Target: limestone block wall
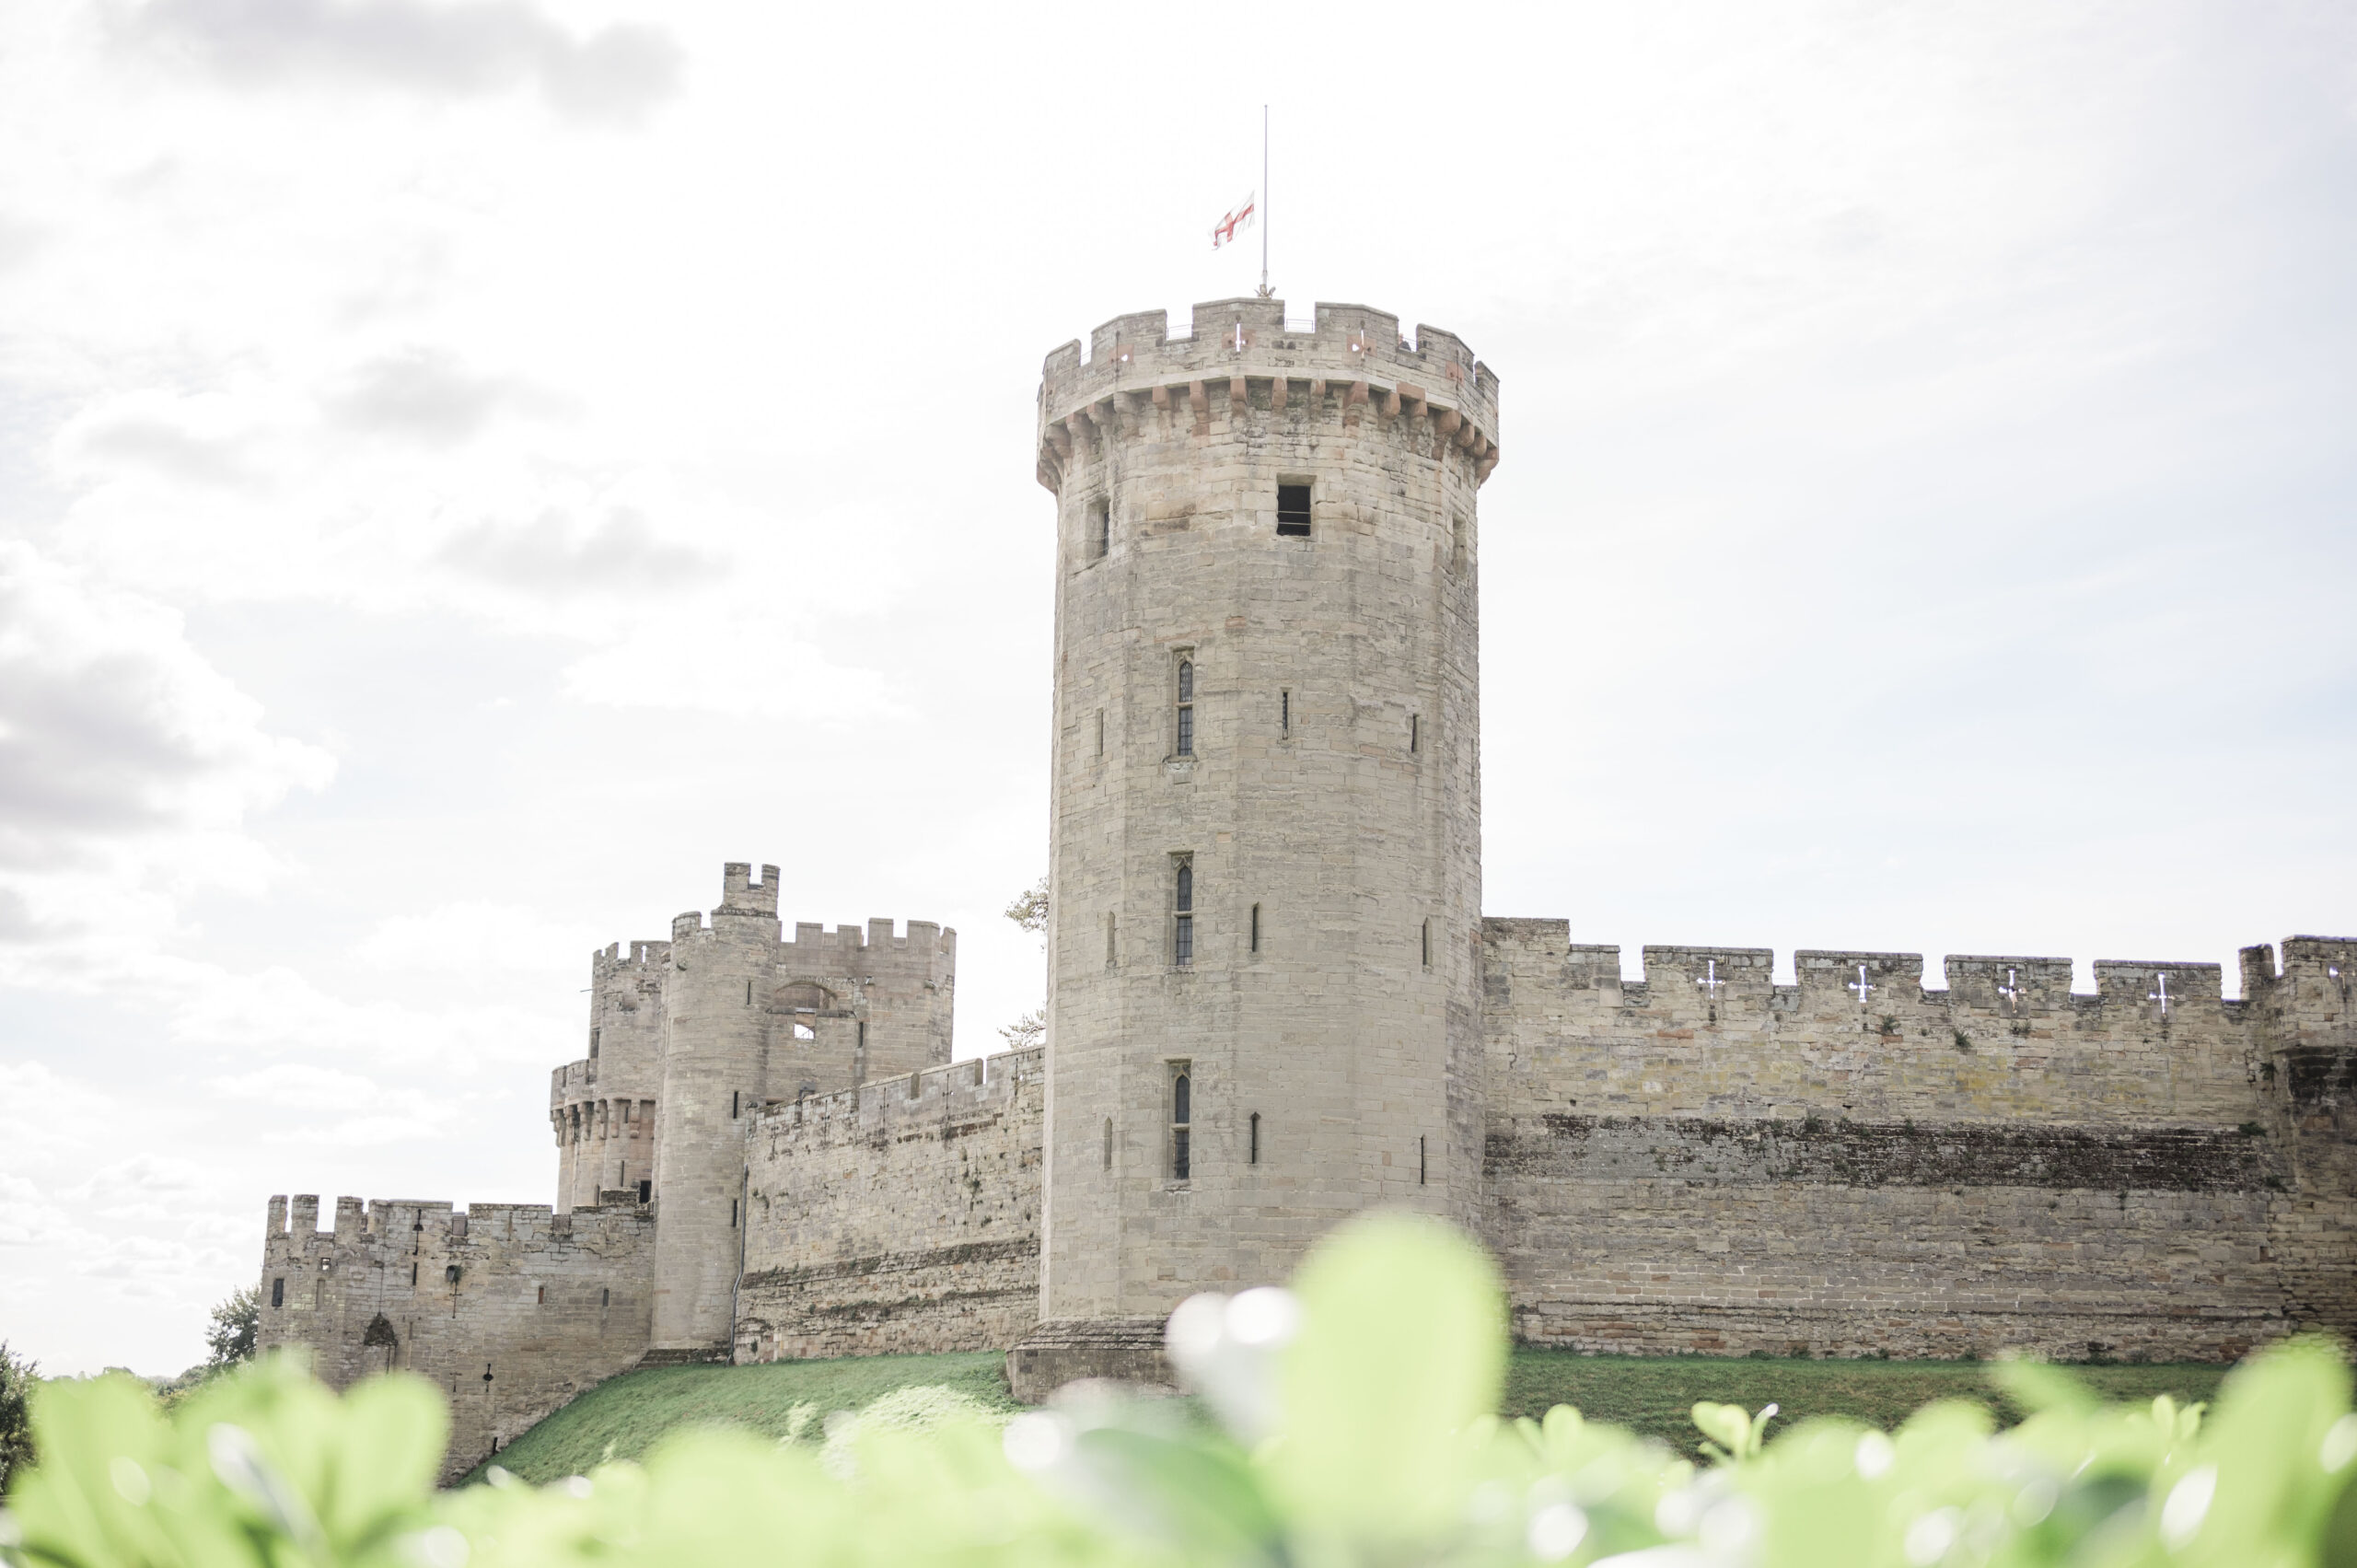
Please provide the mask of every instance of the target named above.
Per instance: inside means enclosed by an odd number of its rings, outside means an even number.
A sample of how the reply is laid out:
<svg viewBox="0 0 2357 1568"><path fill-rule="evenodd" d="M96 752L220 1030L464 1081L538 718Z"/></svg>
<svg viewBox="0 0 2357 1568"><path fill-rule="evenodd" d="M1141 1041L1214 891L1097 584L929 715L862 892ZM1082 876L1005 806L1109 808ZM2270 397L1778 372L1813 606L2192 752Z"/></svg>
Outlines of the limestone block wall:
<svg viewBox="0 0 2357 1568"><path fill-rule="evenodd" d="M1003 1053L769 1108L753 1120L747 1140L751 1210L735 1332L736 1360L1009 1348L1038 1316L1043 1074L1040 1051Z"/></svg>
<svg viewBox="0 0 2357 1568"><path fill-rule="evenodd" d="M443 1480L452 1481L580 1391L633 1365L648 1347L654 1219L636 1205L557 1213L542 1205L477 1204L459 1214L447 1202L338 1198L331 1231L318 1230L319 1200L306 1195L271 1198L261 1276L259 1348L300 1347L322 1378L337 1388L389 1368L413 1371L446 1390L453 1421Z"/></svg>
<svg viewBox="0 0 2357 1568"><path fill-rule="evenodd" d="M1956 1356L2015 1347L2051 1355L2225 1358L2305 1322L2346 1326L2357 1299L2345 1134L2302 1131L2258 1004L2222 1002L2216 965L2097 962L2097 993L2073 995L2068 959L1951 957L1944 990L1926 991L1917 955L1802 951L1794 987L1773 984L1766 949L1646 947L1643 983L1622 984L1617 949L1570 944L1565 922L1492 920L1484 923L1486 1033L1491 1045L1490 1236L1509 1273L1520 1337L1594 1350Z"/></svg>

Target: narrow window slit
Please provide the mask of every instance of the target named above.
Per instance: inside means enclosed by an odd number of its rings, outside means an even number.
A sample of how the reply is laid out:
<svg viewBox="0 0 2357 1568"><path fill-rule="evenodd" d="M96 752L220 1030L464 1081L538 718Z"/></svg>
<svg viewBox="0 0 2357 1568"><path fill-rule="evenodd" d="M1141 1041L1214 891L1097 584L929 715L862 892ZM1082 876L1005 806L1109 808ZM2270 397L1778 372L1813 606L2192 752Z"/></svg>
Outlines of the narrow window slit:
<svg viewBox="0 0 2357 1568"><path fill-rule="evenodd" d="M1191 1075L1188 1063L1176 1063L1171 1086L1171 1111L1170 1169L1172 1180L1190 1180Z"/></svg>
<svg viewBox="0 0 2357 1568"><path fill-rule="evenodd" d="M1179 857L1175 875L1172 961L1175 967L1190 967L1194 952L1193 881L1190 858Z"/></svg>
<svg viewBox="0 0 2357 1568"><path fill-rule="evenodd" d="M1191 659L1181 658L1178 668L1176 714L1176 756L1190 757L1194 754L1194 700L1195 670Z"/></svg>

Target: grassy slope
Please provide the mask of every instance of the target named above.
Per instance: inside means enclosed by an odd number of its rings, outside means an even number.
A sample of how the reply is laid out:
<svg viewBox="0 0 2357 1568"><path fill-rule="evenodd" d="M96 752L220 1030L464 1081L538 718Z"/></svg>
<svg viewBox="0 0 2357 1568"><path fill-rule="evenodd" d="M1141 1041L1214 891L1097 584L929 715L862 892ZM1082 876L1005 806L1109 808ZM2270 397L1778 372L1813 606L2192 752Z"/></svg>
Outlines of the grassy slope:
<svg viewBox="0 0 2357 1568"><path fill-rule="evenodd" d="M1782 1408L1770 1434L1810 1416L1844 1415L1888 1428L1934 1399L1978 1400L2011 1421L2020 1414L1991 1386L1984 1363L1956 1362L1617 1357L1523 1348L1515 1353L1504 1404L1507 1413L1538 1416L1555 1403L1573 1404L1589 1417L1659 1437L1689 1455L1697 1439L1689 1416L1690 1405L1705 1400L1757 1410L1772 1400ZM2070 1370L2108 1400L2146 1400L2165 1392L2184 1400L2211 1399L2225 1367L2203 1365L2073 1366Z"/></svg>
<svg viewBox="0 0 2357 1568"><path fill-rule="evenodd" d="M811 1402L819 1412L859 1409L884 1393L912 1385L945 1385L993 1407L1012 1411L997 1353L859 1358L733 1367L680 1366L626 1374L596 1388L539 1423L499 1455L496 1462L523 1479L540 1483L586 1470L606 1458L636 1458L671 1428L698 1423L728 1423L783 1437L794 1406ZM1887 1427L1935 1398L1977 1399L2011 1416L1977 1363L1616 1357L1521 1349L1514 1354L1504 1407L1507 1413L1538 1416L1556 1402L1573 1404L1593 1419L1621 1424L1691 1453L1697 1437L1687 1412L1695 1401L1708 1400L1757 1409L1773 1400L1783 1416L1770 1431L1811 1415L1843 1414ZM2073 1369L2107 1398L2210 1399L2224 1368L2209 1365L2115 1365Z"/></svg>
<svg viewBox="0 0 2357 1568"><path fill-rule="evenodd" d="M523 1479L539 1483L586 1471L607 1458L635 1459L670 1429L694 1424L733 1424L783 1438L794 1406L814 1402L819 1413L862 1408L880 1395L911 1385L945 1385L996 1409L1015 1410L1003 1377L1004 1354L985 1352L767 1364L737 1367L696 1365L647 1369L609 1379L543 1420L498 1454L494 1462ZM819 1435L815 1421L805 1435Z"/></svg>

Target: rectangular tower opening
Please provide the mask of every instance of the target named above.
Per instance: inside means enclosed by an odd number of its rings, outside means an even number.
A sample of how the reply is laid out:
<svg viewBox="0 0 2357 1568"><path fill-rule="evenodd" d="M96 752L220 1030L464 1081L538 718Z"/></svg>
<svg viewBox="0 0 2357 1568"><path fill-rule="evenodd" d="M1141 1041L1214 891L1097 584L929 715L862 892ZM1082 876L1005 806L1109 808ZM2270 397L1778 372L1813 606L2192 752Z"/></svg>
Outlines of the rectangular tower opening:
<svg viewBox="0 0 2357 1568"><path fill-rule="evenodd" d="M1087 503L1086 519L1086 558L1093 561L1104 558L1109 552L1109 503L1099 497Z"/></svg>
<svg viewBox="0 0 2357 1568"><path fill-rule="evenodd" d="M1250 907L1248 931L1248 951L1257 955L1260 950L1260 923L1261 906L1256 902Z"/></svg>
<svg viewBox="0 0 2357 1568"><path fill-rule="evenodd" d="M1260 1114L1255 1110L1248 1118L1248 1164L1258 1166L1260 1158Z"/></svg>
<svg viewBox="0 0 2357 1568"><path fill-rule="evenodd" d="M1280 693L1280 738L1289 738L1291 726L1291 694L1289 690L1282 690Z"/></svg>
<svg viewBox="0 0 2357 1568"><path fill-rule="evenodd" d="M1307 537L1311 532L1311 485L1307 482L1281 482L1278 487L1276 532L1281 536Z"/></svg>

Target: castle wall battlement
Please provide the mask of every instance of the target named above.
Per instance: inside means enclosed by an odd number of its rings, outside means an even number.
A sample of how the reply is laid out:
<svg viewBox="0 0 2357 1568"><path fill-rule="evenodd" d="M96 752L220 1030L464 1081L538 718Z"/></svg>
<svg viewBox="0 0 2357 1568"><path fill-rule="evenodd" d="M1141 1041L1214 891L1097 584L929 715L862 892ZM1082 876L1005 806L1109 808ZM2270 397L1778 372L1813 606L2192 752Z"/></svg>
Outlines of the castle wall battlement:
<svg viewBox="0 0 2357 1568"><path fill-rule="evenodd" d="M1044 1063L1037 1050L969 1061L763 1109L749 1130L746 1146L750 1212L735 1339L738 1361L868 1353L1005 1348L1038 1317L1039 1191Z"/></svg>
<svg viewBox="0 0 2357 1568"><path fill-rule="evenodd" d="M655 1219L650 1210L633 1205L558 1213L541 1204L477 1203L461 1212L446 1201L337 1199L331 1230L319 1230L319 1199L314 1194L270 1199L257 1340L260 1349L300 1348L322 1378L340 1389L371 1373L398 1368L415 1372L442 1388L450 1400L453 1430L442 1479L449 1482L579 1391L636 1363L647 1346Z"/></svg>
<svg viewBox="0 0 2357 1568"><path fill-rule="evenodd" d="M1622 981L1619 947L1571 944L1565 921L1484 920L1486 1032L1492 1052L1493 1112L1569 1107L1598 1114L1940 1117L1969 1121L2179 1122L2235 1126L2267 1115L2258 1059L2239 1005L2223 1000L2217 964L2097 960L2095 994L2073 993L2069 958L1968 955L1945 958L1945 989L1926 989L1921 954L1805 949L1795 954L1796 985L1774 984L1770 949L1648 945L1642 982Z"/></svg>

